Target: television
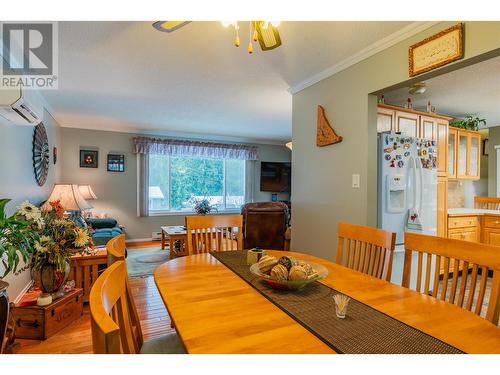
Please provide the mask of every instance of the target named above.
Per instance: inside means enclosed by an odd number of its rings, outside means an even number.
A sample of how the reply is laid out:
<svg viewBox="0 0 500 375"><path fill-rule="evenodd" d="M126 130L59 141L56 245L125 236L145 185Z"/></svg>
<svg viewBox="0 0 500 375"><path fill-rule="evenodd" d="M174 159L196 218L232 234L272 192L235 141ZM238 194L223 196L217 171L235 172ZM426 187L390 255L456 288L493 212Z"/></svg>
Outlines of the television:
<svg viewBox="0 0 500 375"><path fill-rule="evenodd" d="M291 192L291 162L261 162L261 167L260 190L268 192Z"/></svg>

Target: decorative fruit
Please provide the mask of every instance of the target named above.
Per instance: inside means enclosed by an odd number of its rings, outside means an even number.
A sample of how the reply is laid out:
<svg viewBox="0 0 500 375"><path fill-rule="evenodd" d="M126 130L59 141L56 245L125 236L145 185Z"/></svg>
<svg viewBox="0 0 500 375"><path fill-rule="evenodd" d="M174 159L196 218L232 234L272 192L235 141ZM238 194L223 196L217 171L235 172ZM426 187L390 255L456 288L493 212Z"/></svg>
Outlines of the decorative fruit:
<svg viewBox="0 0 500 375"><path fill-rule="evenodd" d="M282 256L280 259L279 257L278 264L284 265L282 266L286 267L287 271L289 271L293 265L292 261L293 260L286 256Z"/></svg>
<svg viewBox="0 0 500 375"><path fill-rule="evenodd" d="M290 279L288 280L296 280L294 281L303 280L307 280L308 276L306 271L302 266L298 265L299 266L292 266L292 267L289 272L288 278Z"/></svg>
<svg viewBox="0 0 500 375"><path fill-rule="evenodd" d="M260 272L265 273L263 274L268 274L271 270L278 262L276 258L272 256L268 256L266 255L262 257L258 263L259 268Z"/></svg>
<svg viewBox="0 0 500 375"><path fill-rule="evenodd" d="M313 267L309 264L304 262L300 262L299 265L305 270L307 275L314 273L314 271Z"/></svg>
<svg viewBox="0 0 500 375"><path fill-rule="evenodd" d="M288 271L286 267L281 264L276 264L272 269L270 275L272 279L282 281L287 280L288 276Z"/></svg>

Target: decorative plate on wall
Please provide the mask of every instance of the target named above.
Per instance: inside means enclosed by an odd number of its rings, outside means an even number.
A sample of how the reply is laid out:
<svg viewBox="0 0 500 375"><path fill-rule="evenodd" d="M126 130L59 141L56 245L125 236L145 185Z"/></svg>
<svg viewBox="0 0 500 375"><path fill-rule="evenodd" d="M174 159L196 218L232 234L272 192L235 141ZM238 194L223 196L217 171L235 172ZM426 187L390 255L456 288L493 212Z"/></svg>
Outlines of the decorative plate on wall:
<svg viewBox="0 0 500 375"><path fill-rule="evenodd" d="M33 143L33 163L35 178L39 186L43 186L45 183L47 178L49 166L49 149L48 140L45 128L42 122L34 128Z"/></svg>

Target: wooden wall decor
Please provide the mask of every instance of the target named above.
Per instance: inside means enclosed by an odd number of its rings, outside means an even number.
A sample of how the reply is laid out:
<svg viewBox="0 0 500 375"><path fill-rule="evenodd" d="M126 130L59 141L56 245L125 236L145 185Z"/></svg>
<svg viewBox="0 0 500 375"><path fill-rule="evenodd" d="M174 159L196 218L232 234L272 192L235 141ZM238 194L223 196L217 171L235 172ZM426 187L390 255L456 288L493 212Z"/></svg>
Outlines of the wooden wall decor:
<svg viewBox="0 0 500 375"><path fill-rule="evenodd" d="M455 61L463 58L464 54L464 27L463 23L459 23L425 39L409 47L409 76L414 76L422 73L427 72Z"/></svg>
<svg viewBox="0 0 500 375"><path fill-rule="evenodd" d="M318 105L317 112L317 134L316 138L317 146L321 147L341 142L343 138L337 135L326 117L324 109L321 105Z"/></svg>

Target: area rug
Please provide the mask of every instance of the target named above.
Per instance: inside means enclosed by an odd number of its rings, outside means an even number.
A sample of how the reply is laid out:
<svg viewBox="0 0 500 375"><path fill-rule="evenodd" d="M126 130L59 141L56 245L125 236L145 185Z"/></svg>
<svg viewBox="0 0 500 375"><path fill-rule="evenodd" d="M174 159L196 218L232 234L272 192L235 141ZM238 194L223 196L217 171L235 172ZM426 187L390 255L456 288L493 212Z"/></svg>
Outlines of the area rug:
<svg viewBox="0 0 500 375"><path fill-rule="evenodd" d="M169 260L169 252L168 248L163 250L159 247L145 247L147 248L127 249L127 256L126 260L128 273L129 277L145 277L153 275L155 268Z"/></svg>

